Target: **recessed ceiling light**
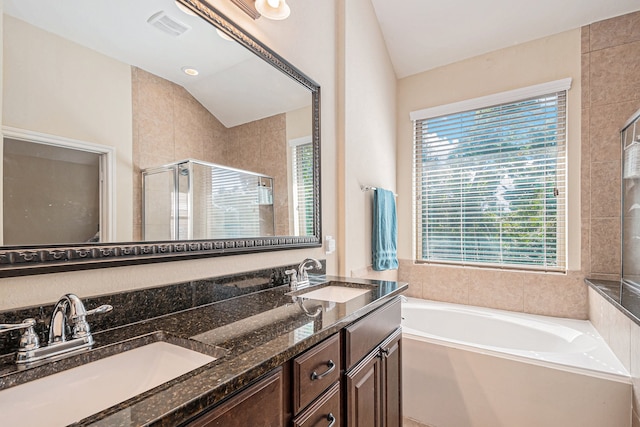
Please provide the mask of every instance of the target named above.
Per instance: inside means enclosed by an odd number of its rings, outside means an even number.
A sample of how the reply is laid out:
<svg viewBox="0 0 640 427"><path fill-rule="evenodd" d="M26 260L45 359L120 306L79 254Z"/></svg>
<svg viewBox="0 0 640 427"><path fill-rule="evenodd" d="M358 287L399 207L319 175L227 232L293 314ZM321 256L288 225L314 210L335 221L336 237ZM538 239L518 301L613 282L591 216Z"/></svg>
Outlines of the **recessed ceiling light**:
<svg viewBox="0 0 640 427"><path fill-rule="evenodd" d="M197 76L199 73L199 71L193 67L186 66L181 68L181 70L186 74L190 76Z"/></svg>
<svg viewBox="0 0 640 427"><path fill-rule="evenodd" d="M218 36L225 40L229 41L233 41L233 39L228 35L218 28L216 28L216 33L217 31Z"/></svg>

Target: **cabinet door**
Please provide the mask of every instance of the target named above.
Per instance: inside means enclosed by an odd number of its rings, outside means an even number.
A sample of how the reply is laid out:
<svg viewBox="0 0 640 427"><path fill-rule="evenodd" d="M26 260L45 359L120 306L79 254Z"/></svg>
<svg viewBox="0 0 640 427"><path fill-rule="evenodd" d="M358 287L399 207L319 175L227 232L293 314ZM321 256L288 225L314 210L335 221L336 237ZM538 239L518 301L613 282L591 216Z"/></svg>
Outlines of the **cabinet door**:
<svg viewBox="0 0 640 427"><path fill-rule="evenodd" d="M364 358L365 359L346 375L347 391L347 427L381 427L381 365L380 353L377 348Z"/></svg>
<svg viewBox="0 0 640 427"><path fill-rule="evenodd" d="M384 427L402 427L402 400L401 395L402 391L401 380L402 376L401 369L401 332L398 331L387 341L381 346L382 358L382 370L383 382L382 380L383 413Z"/></svg>
<svg viewBox="0 0 640 427"><path fill-rule="evenodd" d="M235 396L224 402L196 420L188 424L189 427L269 427L283 427L283 375L282 368L279 368L265 378L250 386Z"/></svg>

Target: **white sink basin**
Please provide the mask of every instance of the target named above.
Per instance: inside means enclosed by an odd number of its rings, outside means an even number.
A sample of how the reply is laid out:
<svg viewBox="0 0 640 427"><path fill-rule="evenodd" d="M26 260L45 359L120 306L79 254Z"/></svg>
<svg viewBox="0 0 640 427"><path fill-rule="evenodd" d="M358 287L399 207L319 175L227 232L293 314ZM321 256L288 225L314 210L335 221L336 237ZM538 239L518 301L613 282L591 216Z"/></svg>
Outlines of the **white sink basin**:
<svg viewBox="0 0 640 427"><path fill-rule="evenodd" d="M340 303L346 302L361 295L365 294L371 290L369 289L363 289L331 285L319 289L304 293L298 296L303 298Z"/></svg>
<svg viewBox="0 0 640 427"><path fill-rule="evenodd" d="M150 344L14 387L0 391L0 424L8 426L66 426L135 396L210 362L216 359L207 355L164 342L156 342Z"/></svg>

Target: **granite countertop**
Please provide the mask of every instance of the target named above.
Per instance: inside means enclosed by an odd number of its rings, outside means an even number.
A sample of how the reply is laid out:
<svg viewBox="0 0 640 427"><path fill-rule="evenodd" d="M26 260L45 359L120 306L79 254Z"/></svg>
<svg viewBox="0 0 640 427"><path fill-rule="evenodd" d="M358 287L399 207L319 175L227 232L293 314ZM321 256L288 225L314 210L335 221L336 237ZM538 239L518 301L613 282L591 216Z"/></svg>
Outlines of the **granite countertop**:
<svg viewBox="0 0 640 427"><path fill-rule="evenodd" d="M124 402L84 419L73 425L84 426L174 426L185 422L195 415L329 336L403 292L409 285L396 282L341 278L326 276L325 283L334 283L343 286L369 289L370 291L345 303L304 300L304 306L310 312L315 312L319 306L322 314L314 318L306 314L290 294L287 286L278 286L146 320L94 333L95 344L91 351L21 372L5 362L4 368L0 363L0 387L17 384L149 343L162 340L218 357L215 361Z"/></svg>

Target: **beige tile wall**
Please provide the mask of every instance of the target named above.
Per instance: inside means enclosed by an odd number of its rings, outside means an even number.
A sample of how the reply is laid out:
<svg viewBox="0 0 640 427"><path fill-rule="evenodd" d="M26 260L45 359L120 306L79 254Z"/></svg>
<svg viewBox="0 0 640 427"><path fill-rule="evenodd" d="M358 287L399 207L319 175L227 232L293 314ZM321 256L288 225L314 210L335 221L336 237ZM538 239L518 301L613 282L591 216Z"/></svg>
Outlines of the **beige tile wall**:
<svg viewBox="0 0 640 427"><path fill-rule="evenodd" d="M517 271L421 264L415 264L410 260L400 260L399 281L409 282L409 289L406 295L414 297L447 302L487 307L536 314L583 319L587 319L587 293L582 274L578 272L571 272L567 274L537 273Z"/></svg>
<svg viewBox="0 0 640 427"><path fill-rule="evenodd" d="M620 214L621 210L620 189L621 152L619 131L629 117L640 108L640 11L598 22L582 28L582 145L582 195L583 247L586 251L589 263L585 267L585 275L594 278L618 280L621 272L620 233Z"/></svg>
<svg viewBox="0 0 640 427"><path fill-rule="evenodd" d="M287 156L286 135L286 114L281 114L235 127L228 130L227 137L231 144L226 144L226 164L236 168L253 171L267 175L274 179L274 214L276 219L275 230L277 235L289 235L288 181L286 163Z"/></svg>
<svg viewBox="0 0 640 427"><path fill-rule="evenodd" d="M620 242L620 150L619 131L627 119L640 108L640 76L637 70L640 63L640 12L626 15L592 24L582 28L583 117L583 183L588 182L587 203L583 202L583 230L588 246L591 264L587 274L591 277L616 280L620 278L621 265ZM589 318L630 372L634 383L633 426L640 425L639 411L640 371L640 327L594 291L589 288Z"/></svg>
<svg viewBox="0 0 640 427"><path fill-rule="evenodd" d="M621 234L620 223L621 202L620 197L621 155L620 130L629 117L640 108L640 11L588 25L582 28L582 78L583 82L582 111L582 197L583 247L588 255L585 271L588 277L615 280L620 280L621 268L620 238ZM593 290L589 289L589 318L630 373L633 381L633 427L640 426L640 327L614 306Z"/></svg>
<svg viewBox="0 0 640 427"><path fill-rule="evenodd" d="M141 208L141 170L190 158L224 165L265 174L274 178L276 227L276 235L288 235L289 225L287 195L287 168L282 166L286 163L286 116L282 114L230 128L226 127L182 87L138 68L132 66L133 117L134 209L134 240L140 240L142 227Z"/></svg>

